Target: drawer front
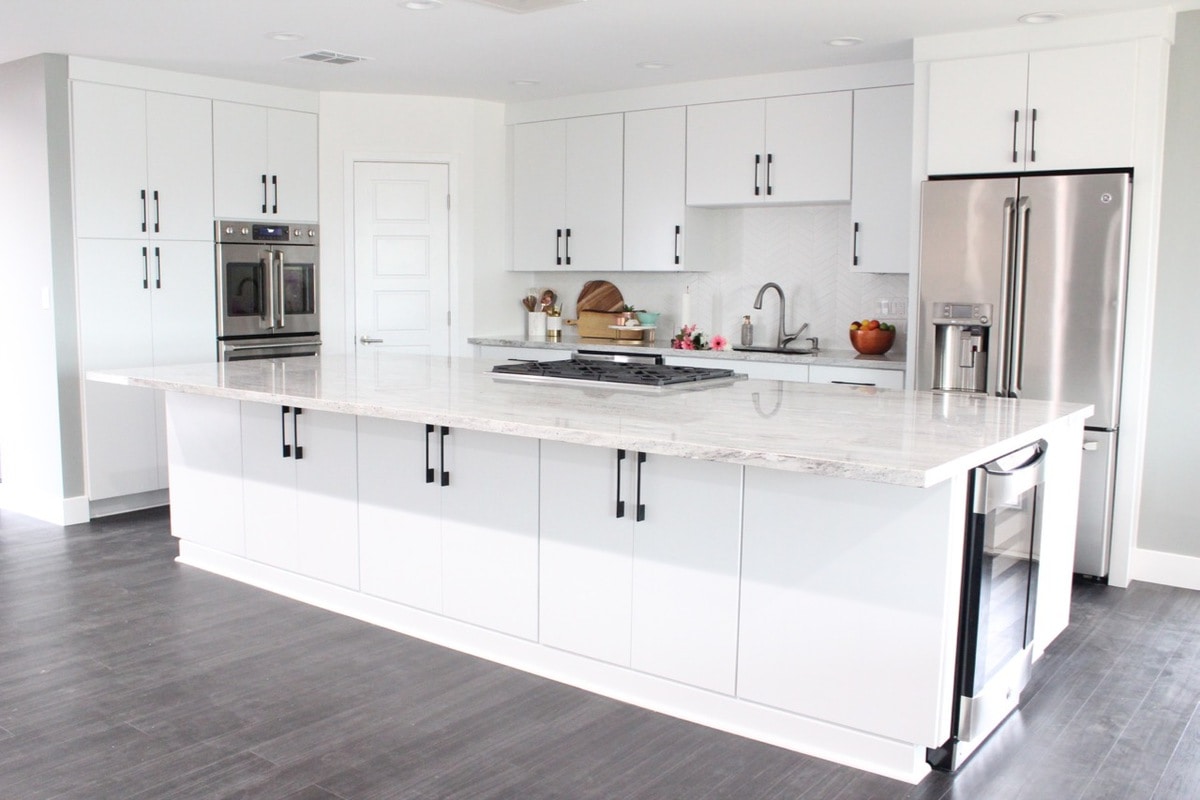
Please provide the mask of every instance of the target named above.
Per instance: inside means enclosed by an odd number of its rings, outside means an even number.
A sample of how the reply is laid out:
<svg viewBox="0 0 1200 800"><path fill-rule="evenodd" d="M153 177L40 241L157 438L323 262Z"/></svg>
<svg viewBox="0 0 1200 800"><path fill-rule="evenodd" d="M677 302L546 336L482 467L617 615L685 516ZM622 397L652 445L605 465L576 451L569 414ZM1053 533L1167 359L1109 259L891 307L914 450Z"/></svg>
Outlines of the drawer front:
<svg viewBox="0 0 1200 800"><path fill-rule="evenodd" d="M851 367L835 367L814 365L809 368L809 381L815 383L842 383L846 384L875 386L883 388L902 389L904 385L904 371Z"/></svg>

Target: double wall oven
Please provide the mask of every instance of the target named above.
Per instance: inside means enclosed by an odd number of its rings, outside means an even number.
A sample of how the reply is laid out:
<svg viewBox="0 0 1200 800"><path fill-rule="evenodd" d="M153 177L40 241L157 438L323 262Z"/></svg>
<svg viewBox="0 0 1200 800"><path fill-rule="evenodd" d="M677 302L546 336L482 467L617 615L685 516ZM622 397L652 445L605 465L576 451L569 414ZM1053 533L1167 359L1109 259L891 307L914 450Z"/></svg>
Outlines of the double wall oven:
<svg viewBox="0 0 1200 800"><path fill-rule="evenodd" d="M314 355L320 351L318 279L318 226L314 224L238 221L216 221L215 228L218 358L223 361Z"/></svg>

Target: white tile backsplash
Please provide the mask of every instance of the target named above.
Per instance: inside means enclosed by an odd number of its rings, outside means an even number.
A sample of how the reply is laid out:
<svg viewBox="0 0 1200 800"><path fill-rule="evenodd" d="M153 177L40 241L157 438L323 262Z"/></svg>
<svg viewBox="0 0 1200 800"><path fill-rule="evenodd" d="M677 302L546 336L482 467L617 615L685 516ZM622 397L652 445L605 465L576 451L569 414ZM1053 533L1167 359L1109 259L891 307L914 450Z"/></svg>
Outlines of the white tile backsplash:
<svg viewBox="0 0 1200 800"><path fill-rule="evenodd" d="M628 304L660 313L659 341L667 341L683 322L695 323L710 336L719 333L737 344L743 315L750 314L754 327L756 344L773 344L778 326L778 299L773 290L765 296L762 310L753 310L753 301L760 287L769 281L779 284L786 294L787 328L792 332L806 321L810 326L803 336L820 336L822 348L849 349L847 327L853 319L882 318L881 311L890 310L889 318L899 330L896 352L903 352L908 275L857 274L849 269L852 243L849 205L827 205L720 210L730 263L711 272L663 273L537 273L532 282L555 289L564 302L564 315L576 316L575 300L586 280L605 279L617 285ZM680 320L683 291L689 291L692 320ZM880 309L880 300L886 301L888 308Z"/></svg>

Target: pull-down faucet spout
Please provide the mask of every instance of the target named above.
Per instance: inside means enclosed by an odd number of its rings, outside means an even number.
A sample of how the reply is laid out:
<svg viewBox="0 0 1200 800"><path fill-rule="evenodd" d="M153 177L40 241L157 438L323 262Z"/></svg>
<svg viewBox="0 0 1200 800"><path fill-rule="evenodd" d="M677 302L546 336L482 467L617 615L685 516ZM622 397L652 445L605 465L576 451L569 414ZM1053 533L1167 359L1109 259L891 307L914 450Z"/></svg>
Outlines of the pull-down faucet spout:
<svg viewBox="0 0 1200 800"><path fill-rule="evenodd" d="M808 328L808 323L804 323L796 333L788 334L786 330L786 302L783 290L777 283L769 282L760 287L753 306L755 310L761 310L764 295L768 289L773 289L779 294L779 317L777 343L777 348L784 348L801 335Z"/></svg>

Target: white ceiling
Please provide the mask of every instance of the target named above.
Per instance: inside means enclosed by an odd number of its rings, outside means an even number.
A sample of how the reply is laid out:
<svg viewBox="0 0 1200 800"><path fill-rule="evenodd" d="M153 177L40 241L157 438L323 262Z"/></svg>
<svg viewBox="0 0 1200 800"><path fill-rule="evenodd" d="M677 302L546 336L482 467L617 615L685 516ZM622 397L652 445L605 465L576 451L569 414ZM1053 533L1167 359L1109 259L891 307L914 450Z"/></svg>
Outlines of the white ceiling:
<svg viewBox="0 0 1200 800"><path fill-rule="evenodd" d="M463 0L444 0L440 8L416 12L393 0L0 0L0 63L44 52L71 54L173 70L317 90L460 96L511 102L724 77L908 58L913 37L1016 24L1018 15L1057 10L1070 18L1166 5L1166 0L593 0L522 15ZM369 57L368 61L340 66L296 60L295 56L318 49ZM858 36L862 45L836 48L823 44L828 38ZM272 32L299 33L301 41L278 41L267 37ZM669 63L668 69L644 70L635 65L649 61ZM513 86L512 80L539 80L535 86ZM1175 3L1177 8L1197 6L1191 0Z"/></svg>

